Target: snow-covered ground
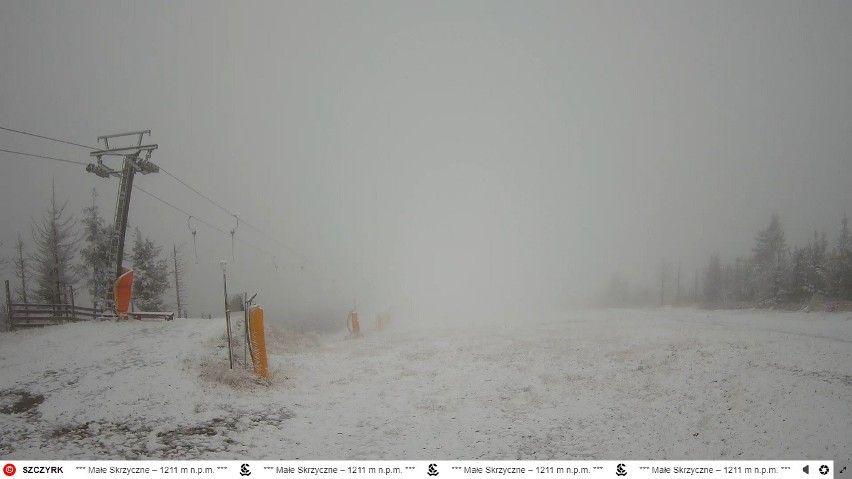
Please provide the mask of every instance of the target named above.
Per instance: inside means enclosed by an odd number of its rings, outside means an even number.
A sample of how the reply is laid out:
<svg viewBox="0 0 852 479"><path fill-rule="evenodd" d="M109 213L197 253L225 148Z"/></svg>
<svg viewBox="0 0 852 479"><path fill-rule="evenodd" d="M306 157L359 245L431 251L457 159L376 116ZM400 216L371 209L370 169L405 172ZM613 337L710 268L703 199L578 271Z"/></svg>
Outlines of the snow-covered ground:
<svg viewBox="0 0 852 479"><path fill-rule="evenodd" d="M380 333L367 325L362 339L348 339L345 332L318 338L269 335L272 382L266 385L229 372L222 338L224 320L188 319L169 322L81 323L0 335L0 456L19 459L148 458L218 459L525 459L706 458L757 459L850 458L852 445L852 314L708 311L666 309L583 311L543 317L536 321L433 329L424 324L417 329L396 323Z"/></svg>

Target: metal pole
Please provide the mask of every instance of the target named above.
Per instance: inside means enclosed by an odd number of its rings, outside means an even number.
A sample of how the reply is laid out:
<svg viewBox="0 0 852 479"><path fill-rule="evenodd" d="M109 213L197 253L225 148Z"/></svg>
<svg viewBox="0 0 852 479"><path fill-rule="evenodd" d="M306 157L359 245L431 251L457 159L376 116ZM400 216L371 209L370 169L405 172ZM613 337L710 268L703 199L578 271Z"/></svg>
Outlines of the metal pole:
<svg viewBox="0 0 852 479"><path fill-rule="evenodd" d="M223 272L224 297L225 303L226 326L228 342L228 346L229 368L233 369L232 345L231 342L231 332L230 313L228 303L227 283L226 274L226 262L222 260L221 264Z"/></svg>
<svg viewBox="0 0 852 479"><path fill-rule="evenodd" d="M179 276L179 267L176 246L177 245L173 244L174 273L175 279L175 288L177 307L178 310L177 313L178 318L180 318L182 309L181 304Z"/></svg>
<svg viewBox="0 0 852 479"><path fill-rule="evenodd" d="M13 330L13 323L11 302L10 285L9 280L5 280L5 299L6 303L8 320L9 330Z"/></svg>
<svg viewBox="0 0 852 479"><path fill-rule="evenodd" d="M132 191L134 177L136 170L132 161L129 157L125 157L120 185L119 198L117 205L115 217L115 228L114 235L118 235L115 241L117 245L114 252L116 264L114 266L116 280L122 273L123 253L125 242L126 229L129 213L130 200Z"/></svg>
<svg viewBox="0 0 852 479"><path fill-rule="evenodd" d="M143 135L150 135L150 130L99 136L98 142L103 141L105 149L90 152L90 157L97 157L97 163L87 164L85 170L104 178L108 178L120 174L102 163L102 156L122 156L123 160L120 184L117 196L116 208L110 247L110 266L115 274L116 280L123 273L122 268L124 247L130 200L134 176L137 171L143 174L155 173L159 171L159 167L150 161L151 152L159 147L155 144L142 145ZM136 145L111 149L108 143L109 139L125 136L137 136ZM106 307L114 309L115 301L112 288L105 290ZM143 151L147 154L143 160L138 157Z"/></svg>
<svg viewBox="0 0 852 479"><path fill-rule="evenodd" d="M248 318L247 292L244 292L244 298L243 302L244 312L244 365L247 370L248 368L248 364L247 360L249 335Z"/></svg>

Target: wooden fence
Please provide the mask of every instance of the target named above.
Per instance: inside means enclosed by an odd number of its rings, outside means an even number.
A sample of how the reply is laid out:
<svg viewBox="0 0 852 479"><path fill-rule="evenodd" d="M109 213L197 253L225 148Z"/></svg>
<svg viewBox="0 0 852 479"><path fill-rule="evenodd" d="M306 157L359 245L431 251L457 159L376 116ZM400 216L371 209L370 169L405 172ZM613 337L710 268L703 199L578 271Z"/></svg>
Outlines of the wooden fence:
<svg viewBox="0 0 852 479"><path fill-rule="evenodd" d="M8 303L11 330L25 328L61 324L68 322L91 321L101 315L102 311L96 309L64 304L40 304Z"/></svg>
<svg viewBox="0 0 852 479"><path fill-rule="evenodd" d="M12 303L9 291L9 281L5 282L6 303L8 311L11 330L33 327L37 327L82 321L91 321L97 318L102 314L102 310L67 304L43 304L21 303Z"/></svg>

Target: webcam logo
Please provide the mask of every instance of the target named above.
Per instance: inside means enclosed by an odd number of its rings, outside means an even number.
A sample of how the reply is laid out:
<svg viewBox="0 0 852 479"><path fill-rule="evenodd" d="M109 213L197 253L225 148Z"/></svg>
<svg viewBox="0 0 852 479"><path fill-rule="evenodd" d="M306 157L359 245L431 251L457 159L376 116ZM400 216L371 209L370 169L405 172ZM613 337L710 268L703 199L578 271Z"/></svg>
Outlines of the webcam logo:
<svg viewBox="0 0 852 479"><path fill-rule="evenodd" d="M435 464L429 464L427 474L430 476L436 476L439 474L437 469L437 465Z"/></svg>
<svg viewBox="0 0 852 479"><path fill-rule="evenodd" d="M249 469L249 465L247 464L242 464L240 468L240 475L243 476L249 476L251 473Z"/></svg>
<svg viewBox="0 0 852 479"><path fill-rule="evenodd" d="M619 476L626 476L627 474L626 468L625 464L621 463L623 464L618 464L616 470L616 475Z"/></svg>

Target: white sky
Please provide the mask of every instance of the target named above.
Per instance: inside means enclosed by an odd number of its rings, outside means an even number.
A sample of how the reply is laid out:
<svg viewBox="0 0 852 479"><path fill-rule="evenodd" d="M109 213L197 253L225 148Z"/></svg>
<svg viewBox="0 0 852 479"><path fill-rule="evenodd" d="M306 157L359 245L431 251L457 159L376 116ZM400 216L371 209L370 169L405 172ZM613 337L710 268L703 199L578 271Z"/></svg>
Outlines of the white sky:
<svg viewBox="0 0 852 479"><path fill-rule="evenodd" d="M514 311L541 305L561 304L595 291L611 274L621 274L635 285L656 283L661 258L683 263L686 278L716 250L726 259L749 253L755 233L779 212L791 244L804 244L818 227L834 238L844 212L852 214L852 4L845 2L575 2L279 2L3 1L0 5L0 125L92 145L98 135L149 128L160 147L151 159L304 256L306 260L241 225L236 236L277 254L277 276L269 258L237 243L231 290L261 290L260 301L293 315L344 314L354 298L369 311L408 307L439 313ZM102 210L111 222L117 181L98 178L79 167L0 153L0 240L8 257L15 237L46 209L53 176L59 197L78 213L97 186ZM218 312L221 291L218 260L230 258L230 239L199 224L199 265L192 263L191 237L183 215L136 192L129 221L162 244L183 243L191 266L190 313ZM138 185L225 230L232 229L234 220L162 173L137 178ZM0 131L0 148L88 161L86 150Z"/></svg>

